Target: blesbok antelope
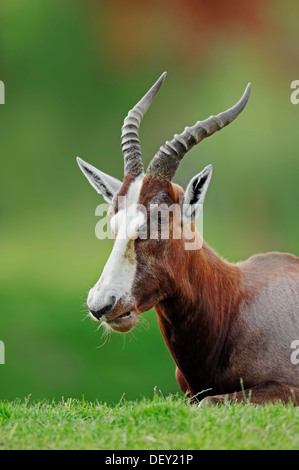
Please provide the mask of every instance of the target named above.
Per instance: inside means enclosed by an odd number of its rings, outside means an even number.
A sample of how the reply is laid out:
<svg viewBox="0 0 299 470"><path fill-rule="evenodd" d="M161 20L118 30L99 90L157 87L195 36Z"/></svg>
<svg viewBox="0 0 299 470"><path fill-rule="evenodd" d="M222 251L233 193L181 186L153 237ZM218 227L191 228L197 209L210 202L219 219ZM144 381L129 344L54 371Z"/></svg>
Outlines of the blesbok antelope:
<svg viewBox="0 0 299 470"><path fill-rule="evenodd" d="M237 104L228 110L189 127L159 149L144 173L138 131L142 119L165 78L165 72L154 85L128 114L124 121L121 138L124 161L124 182L119 181L78 158L78 164L90 183L110 203L111 227L115 240L113 249L99 280L89 292L87 303L91 318L104 322L116 331L127 332L133 328L139 314L154 307L163 337L176 365L176 378L183 393L189 393L191 398L200 395L204 404L248 400L256 404L272 401L299 403L299 367L291 362L291 343L299 338L299 259L291 254L271 253L253 256L246 261L233 264L222 259L204 242L195 250L185 250L184 234L179 239L172 236L175 228L194 223L199 205L203 204L212 173L212 165L207 167L190 181L185 191L171 181L182 158L194 145L230 123L241 113L249 98L250 83ZM174 212L167 222L173 228L168 239L159 237L152 239L147 235L147 222L154 204L180 207L179 214ZM118 204L121 196L126 199L126 205ZM128 219L127 212L130 207L135 207ZM195 230L194 236L197 240L200 236ZM138 210L145 206L146 212Z"/></svg>

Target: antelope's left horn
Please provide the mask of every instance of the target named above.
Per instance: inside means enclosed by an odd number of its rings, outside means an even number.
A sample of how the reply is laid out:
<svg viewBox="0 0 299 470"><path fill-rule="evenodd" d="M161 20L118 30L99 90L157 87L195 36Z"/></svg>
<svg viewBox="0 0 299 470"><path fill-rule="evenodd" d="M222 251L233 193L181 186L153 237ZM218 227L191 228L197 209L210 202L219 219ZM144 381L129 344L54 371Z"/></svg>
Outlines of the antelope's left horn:
<svg viewBox="0 0 299 470"><path fill-rule="evenodd" d="M152 87L128 114L124 121L122 128L121 139L122 152L124 157L124 175L131 174L137 176L144 171L141 154L141 149L138 132L141 121L144 115L148 109L161 86L166 76L166 72L164 72Z"/></svg>
<svg viewBox="0 0 299 470"><path fill-rule="evenodd" d="M244 108L249 98L251 88L251 84L249 82L241 99L231 108L215 116L211 116L207 119L203 121L198 121L194 126L185 128L184 132L179 135L175 134L173 139L170 142L166 141L165 145L161 147L152 160L147 170L147 174L160 180L165 181L171 181L180 162L183 157L191 148L202 140L231 123L241 112Z"/></svg>

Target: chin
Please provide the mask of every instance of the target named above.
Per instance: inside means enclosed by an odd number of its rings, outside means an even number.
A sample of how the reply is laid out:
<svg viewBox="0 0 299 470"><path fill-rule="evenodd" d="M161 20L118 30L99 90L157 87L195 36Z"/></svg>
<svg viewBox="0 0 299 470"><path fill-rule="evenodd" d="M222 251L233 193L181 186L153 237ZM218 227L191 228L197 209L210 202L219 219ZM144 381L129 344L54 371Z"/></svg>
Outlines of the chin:
<svg viewBox="0 0 299 470"><path fill-rule="evenodd" d="M119 332L124 333L128 332L133 329L136 324L137 320L137 315L133 312L130 312L123 314L109 321L105 322L108 327L115 331Z"/></svg>

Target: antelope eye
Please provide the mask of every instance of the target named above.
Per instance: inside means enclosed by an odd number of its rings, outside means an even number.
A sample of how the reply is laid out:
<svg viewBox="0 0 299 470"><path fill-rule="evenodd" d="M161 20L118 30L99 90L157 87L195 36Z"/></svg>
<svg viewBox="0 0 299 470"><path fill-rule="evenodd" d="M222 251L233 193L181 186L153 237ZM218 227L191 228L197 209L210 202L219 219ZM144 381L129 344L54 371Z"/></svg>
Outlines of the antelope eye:
<svg viewBox="0 0 299 470"><path fill-rule="evenodd" d="M147 227L145 223L144 225L143 225L139 228L138 233L139 237L143 237L143 236L147 235Z"/></svg>
<svg viewBox="0 0 299 470"><path fill-rule="evenodd" d="M152 211L150 215L150 219L155 225L155 223L159 225L164 225L169 223L169 214L165 212L161 213L160 211Z"/></svg>

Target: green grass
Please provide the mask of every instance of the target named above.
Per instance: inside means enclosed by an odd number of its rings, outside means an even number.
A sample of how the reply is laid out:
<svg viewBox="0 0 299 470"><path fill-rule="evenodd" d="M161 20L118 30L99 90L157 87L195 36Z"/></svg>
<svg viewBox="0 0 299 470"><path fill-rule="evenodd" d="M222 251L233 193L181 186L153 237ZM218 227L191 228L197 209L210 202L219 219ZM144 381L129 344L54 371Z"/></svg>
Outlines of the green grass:
<svg viewBox="0 0 299 470"><path fill-rule="evenodd" d="M161 450L232 449L299 449L299 408L280 404L259 406L237 404L212 408L201 408L187 404L181 396L170 396L165 398L156 393L152 399L144 399L137 401L129 401L121 400L117 406L112 407L104 403L70 399L60 401L59 403L42 401L34 403L27 399L23 401L0 401L0 449L88 449L133 450L138 449Z"/></svg>

